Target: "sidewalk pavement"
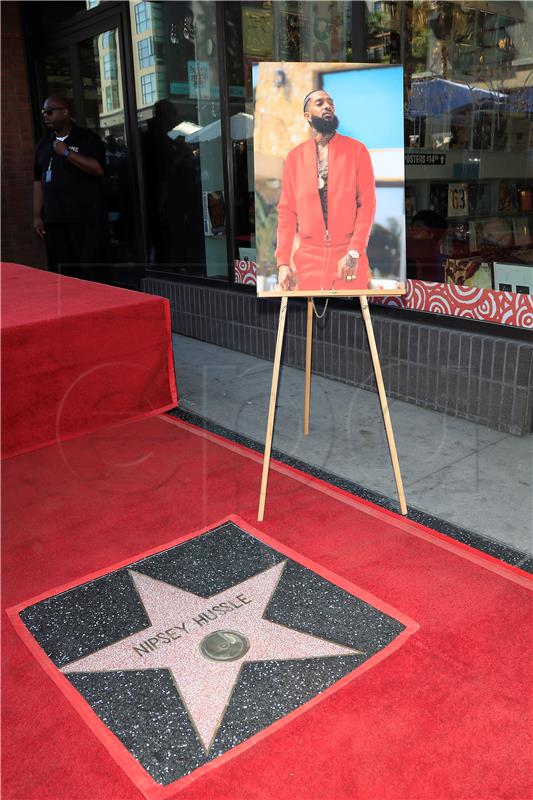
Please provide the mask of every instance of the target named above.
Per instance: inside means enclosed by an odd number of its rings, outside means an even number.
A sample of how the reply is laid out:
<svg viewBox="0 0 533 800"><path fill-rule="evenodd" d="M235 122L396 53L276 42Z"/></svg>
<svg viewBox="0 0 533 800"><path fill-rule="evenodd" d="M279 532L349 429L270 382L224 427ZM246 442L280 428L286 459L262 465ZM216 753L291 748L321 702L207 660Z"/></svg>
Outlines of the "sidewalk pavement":
<svg viewBox="0 0 533 800"><path fill-rule="evenodd" d="M533 436L517 437L397 400L390 400L389 404L407 502L411 506L481 535L528 553L533 553ZM378 396L372 392L313 375L311 387L310 435L303 436L304 371L283 366L280 379L273 446L286 454L396 500L397 496ZM273 363L180 335L173 335L173 343L180 407L238 433L264 443Z"/></svg>

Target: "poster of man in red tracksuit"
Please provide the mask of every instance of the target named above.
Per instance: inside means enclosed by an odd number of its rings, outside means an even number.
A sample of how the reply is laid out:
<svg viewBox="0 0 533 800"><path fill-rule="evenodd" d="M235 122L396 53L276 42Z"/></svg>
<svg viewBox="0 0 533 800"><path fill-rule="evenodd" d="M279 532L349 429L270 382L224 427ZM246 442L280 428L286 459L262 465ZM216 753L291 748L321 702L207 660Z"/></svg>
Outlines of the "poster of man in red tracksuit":
<svg viewBox="0 0 533 800"><path fill-rule="evenodd" d="M323 75L344 78L356 73L359 80L375 70L357 70L354 65L284 64L260 64L259 83L264 75L270 86L256 101L254 137L256 191L256 216L258 293L342 294L347 295L380 292L384 294L402 292L402 236L404 232L403 185L403 141L384 144L372 133L370 138L379 145L371 150L360 138L346 134L344 130L369 130L360 126L339 125L334 90L329 90ZM391 123L403 137L403 114L399 115L389 106ZM278 105L268 105L272 96L271 72L278 92ZM353 114L359 118L367 112L363 104L353 104ZM346 108L347 90L339 79L340 91ZM306 85L311 89L295 98L297 87ZM377 221L377 199L383 204ZM379 173L376 177L373 160L378 166ZM349 68L341 74L342 65ZM294 108L293 118L287 113Z"/></svg>
<svg viewBox="0 0 533 800"><path fill-rule="evenodd" d="M369 274L366 251L375 213L375 182L370 154L363 143L337 133L338 120L335 114L334 100L323 90L318 89L309 93L303 100L304 116L313 129L313 138L293 148L287 155L278 210L277 249L278 284L281 290L367 289ZM299 245L293 256L293 265L290 264L293 242L297 230L299 235Z"/></svg>

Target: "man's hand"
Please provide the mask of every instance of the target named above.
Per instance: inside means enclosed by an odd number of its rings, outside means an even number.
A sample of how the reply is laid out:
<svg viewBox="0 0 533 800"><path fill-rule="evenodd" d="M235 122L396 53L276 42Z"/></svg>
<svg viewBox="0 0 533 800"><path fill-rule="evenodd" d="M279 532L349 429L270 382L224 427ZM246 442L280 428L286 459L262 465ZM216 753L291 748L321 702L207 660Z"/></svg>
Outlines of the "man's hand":
<svg viewBox="0 0 533 800"><path fill-rule="evenodd" d="M338 261L338 269L337 274L340 279L351 281L355 279L357 271L359 260L358 258L354 258L347 253L343 258Z"/></svg>
<svg viewBox="0 0 533 800"><path fill-rule="evenodd" d="M283 291L295 290L297 287L297 274L296 270L287 265L280 265L278 268L278 283L276 288Z"/></svg>
<svg viewBox="0 0 533 800"><path fill-rule="evenodd" d="M44 226L43 219L40 217L35 217L33 224L33 231L40 239L44 239L46 232Z"/></svg>
<svg viewBox="0 0 533 800"><path fill-rule="evenodd" d="M65 154L65 149L66 151L67 146L64 141L62 141L55 139L53 143L53 147L56 154L62 156Z"/></svg>
<svg viewBox="0 0 533 800"><path fill-rule="evenodd" d="M104 170L100 162L95 158L81 155L81 154L72 150L69 150L68 161L83 172L89 175L100 177L104 176ZM68 145L56 139L53 144L54 151L57 155L64 156Z"/></svg>

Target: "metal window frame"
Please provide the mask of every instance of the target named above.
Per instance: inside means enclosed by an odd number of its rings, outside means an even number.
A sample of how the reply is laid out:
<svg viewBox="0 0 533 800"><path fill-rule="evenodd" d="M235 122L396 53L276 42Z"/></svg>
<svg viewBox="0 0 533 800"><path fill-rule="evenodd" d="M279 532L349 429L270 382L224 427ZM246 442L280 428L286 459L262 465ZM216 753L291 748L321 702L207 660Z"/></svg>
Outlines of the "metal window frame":
<svg viewBox="0 0 533 800"><path fill-rule="evenodd" d="M115 50L115 47L111 44L113 37L109 36L110 31L105 31L102 35L102 42L101 40L102 49L109 50Z"/></svg>
<svg viewBox="0 0 533 800"><path fill-rule="evenodd" d="M236 209L234 175L235 166L231 134L230 103L225 28L225 19L226 9L229 3L225 1L218 1L216 5L216 16L217 50L219 77L219 96L221 123L222 164L224 180L224 192L226 200L226 238L228 283L232 286L235 282L234 266L235 254L235 213Z"/></svg>
<svg viewBox="0 0 533 800"><path fill-rule="evenodd" d="M157 95L157 86L156 73L155 71L140 76L140 81L142 97L143 103L148 104L153 103ZM150 79L150 95L152 95L149 100L145 95L145 91L146 87L147 79Z"/></svg>
<svg viewBox="0 0 533 800"><path fill-rule="evenodd" d="M137 41L137 46L139 65L140 69L146 69L152 66L155 66L154 40L152 35L149 35ZM141 45L146 45L148 50L147 54L141 54ZM143 64L143 61L151 59L151 62L147 64Z"/></svg>
<svg viewBox="0 0 533 800"><path fill-rule="evenodd" d="M367 38L367 8L366 3L355 0L351 4L351 27L352 49L352 62L357 63L367 63L367 58L366 40Z"/></svg>
<svg viewBox="0 0 533 800"><path fill-rule="evenodd" d="M135 23L136 34L142 33L150 29L152 20L151 19L151 10L149 4L144 0L139 1L141 2L136 3L134 7ZM143 18L141 21L139 12L142 5L143 7ZM145 25L145 27L139 28L139 24Z"/></svg>

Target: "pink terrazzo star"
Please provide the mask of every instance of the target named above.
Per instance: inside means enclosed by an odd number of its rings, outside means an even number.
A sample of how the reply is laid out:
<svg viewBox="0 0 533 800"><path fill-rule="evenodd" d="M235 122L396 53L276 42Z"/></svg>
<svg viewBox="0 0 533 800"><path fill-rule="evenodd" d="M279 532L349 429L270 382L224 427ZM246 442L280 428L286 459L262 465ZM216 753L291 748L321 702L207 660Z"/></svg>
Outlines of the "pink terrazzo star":
<svg viewBox="0 0 533 800"><path fill-rule="evenodd" d="M194 727L205 750L209 751L222 720L243 663L253 661L304 659L330 656L357 655L360 651L335 644L263 619L264 612L280 579L285 566L283 562L207 599L134 571L128 571L152 625L147 628L62 668L62 673L119 671L123 670L169 669ZM249 649L233 660L213 660L201 651L211 644L230 642L235 639L249 643ZM209 635L221 631L223 636L213 637Z"/></svg>

